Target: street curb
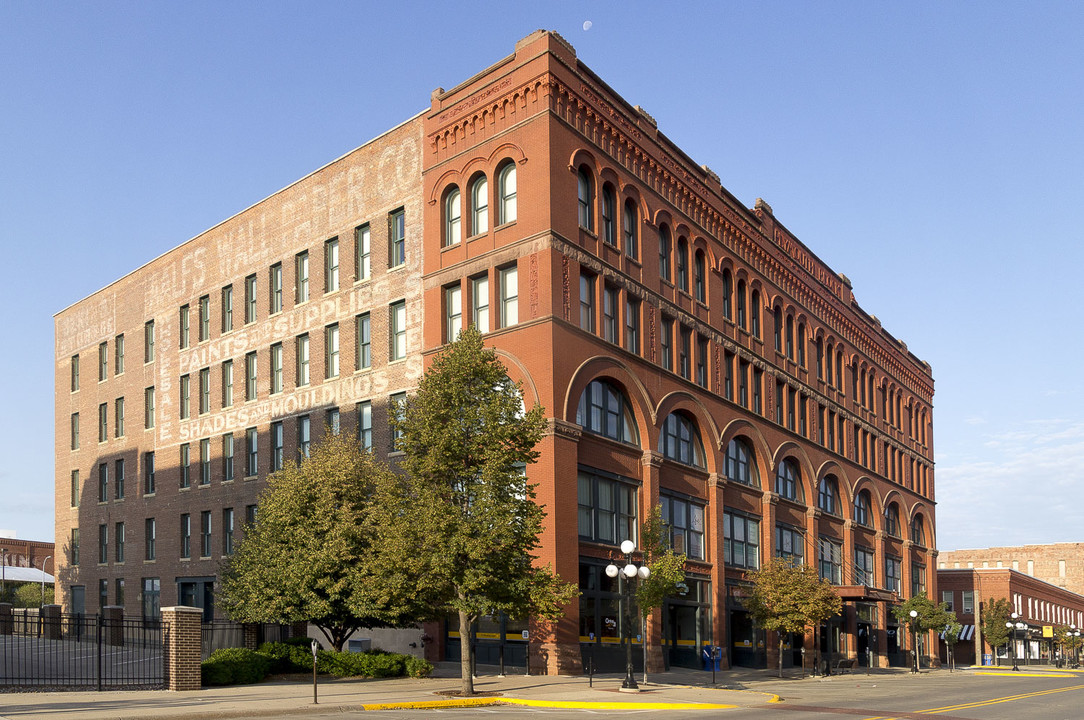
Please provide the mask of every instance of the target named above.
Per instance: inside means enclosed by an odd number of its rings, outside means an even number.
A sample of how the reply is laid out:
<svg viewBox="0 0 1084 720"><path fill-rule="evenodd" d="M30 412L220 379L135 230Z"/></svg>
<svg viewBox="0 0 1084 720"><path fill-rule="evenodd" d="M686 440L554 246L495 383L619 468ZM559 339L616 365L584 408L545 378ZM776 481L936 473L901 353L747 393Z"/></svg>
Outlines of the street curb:
<svg viewBox="0 0 1084 720"><path fill-rule="evenodd" d="M733 709L740 706L729 704L674 702L597 702L529 700L514 698L500 697L496 698L466 698L442 700L388 703L362 704L359 709L366 711L447 708L461 708L487 706L512 705L547 708L599 710L626 710L633 709L656 710L688 710Z"/></svg>
<svg viewBox="0 0 1084 720"><path fill-rule="evenodd" d="M711 690L724 692L747 693L767 696L767 703L779 703L784 702L783 698L777 694L765 692L742 689L724 688L713 686L701 686ZM692 685L669 685L669 687L684 689L697 689Z"/></svg>

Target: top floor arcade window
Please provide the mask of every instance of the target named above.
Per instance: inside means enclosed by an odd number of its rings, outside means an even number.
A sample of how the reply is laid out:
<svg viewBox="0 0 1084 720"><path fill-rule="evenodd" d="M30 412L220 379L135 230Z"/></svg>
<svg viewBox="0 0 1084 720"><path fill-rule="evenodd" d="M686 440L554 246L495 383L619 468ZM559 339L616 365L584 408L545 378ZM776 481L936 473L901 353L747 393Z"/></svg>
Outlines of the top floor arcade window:
<svg viewBox="0 0 1084 720"><path fill-rule="evenodd" d="M856 494L854 504L854 521L859 525L866 527L871 527L871 507L870 496L868 490L861 490Z"/></svg>
<svg viewBox="0 0 1084 720"><path fill-rule="evenodd" d="M594 230L593 212L594 192L592 179L587 168L581 167L577 172L578 214L578 221L580 226L585 229L592 231Z"/></svg>
<svg viewBox="0 0 1084 720"><path fill-rule="evenodd" d="M453 187L446 195L444 206L444 247L454 246L461 241L462 233L461 210L461 195L458 188Z"/></svg>
<svg viewBox="0 0 1084 720"><path fill-rule="evenodd" d="M676 279L678 288L687 293L689 289L688 268L688 245L685 237L679 237L677 245L676 262Z"/></svg>
<svg viewBox="0 0 1084 720"><path fill-rule="evenodd" d="M827 475L820 480L818 487L818 508L827 514L838 515L838 484L834 475Z"/></svg>
<svg viewBox="0 0 1084 720"><path fill-rule="evenodd" d="M886 507L884 512L885 526L885 532L892 537L900 537L900 526L899 509L897 503L893 502Z"/></svg>
<svg viewBox="0 0 1084 720"><path fill-rule="evenodd" d="M613 187L608 184L604 184L602 190L601 196L602 204L602 236L603 242L611 246L616 246L617 242L615 223L616 217L616 202Z"/></svg>
<svg viewBox="0 0 1084 720"><path fill-rule="evenodd" d="M470 232L472 236L487 232L488 228L488 182L485 175L481 175L476 178L471 186L471 225Z"/></svg>
<svg viewBox="0 0 1084 720"><path fill-rule="evenodd" d="M601 435L618 441L639 446L639 438L634 416L629 403L620 389L605 380L593 380L588 385L581 396L577 413L577 421L586 431Z"/></svg>
<svg viewBox="0 0 1084 720"><path fill-rule="evenodd" d="M669 228L665 225L659 227L659 271L661 278L668 282L671 280L671 249L672 241Z"/></svg>
<svg viewBox="0 0 1084 720"><path fill-rule="evenodd" d="M803 493L800 482L800 472L797 464L791 457L779 462L775 483L775 490L777 494L786 499L797 502L804 501Z"/></svg>
<svg viewBox="0 0 1084 720"><path fill-rule="evenodd" d="M503 166L498 175L499 209L499 225L515 221L517 217L517 190L516 167L514 163L510 161Z"/></svg>
<svg viewBox="0 0 1084 720"><path fill-rule="evenodd" d="M638 259L638 236L639 214L635 203L632 199L625 201L622 223L626 255L633 259Z"/></svg>
<svg viewBox="0 0 1084 720"><path fill-rule="evenodd" d="M759 488L760 482L754 459L754 454L747 441L742 438L734 438L728 443L725 460L725 473L730 481Z"/></svg>
<svg viewBox="0 0 1084 720"><path fill-rule="evenodd" d="M659 442L659 451L667 458L685 464L703 468L705 464L703 447L697 426L691 418L679 413L671 413L665 420Z"/></svg>
<svg viewBox="0 0 1084 720"><path fill-rule="evenodd" d="M911 539L914 544L922 546L926 546L926 541L924 527L924 523L922 515L918 514L914 518L911 524Z"/></svg>

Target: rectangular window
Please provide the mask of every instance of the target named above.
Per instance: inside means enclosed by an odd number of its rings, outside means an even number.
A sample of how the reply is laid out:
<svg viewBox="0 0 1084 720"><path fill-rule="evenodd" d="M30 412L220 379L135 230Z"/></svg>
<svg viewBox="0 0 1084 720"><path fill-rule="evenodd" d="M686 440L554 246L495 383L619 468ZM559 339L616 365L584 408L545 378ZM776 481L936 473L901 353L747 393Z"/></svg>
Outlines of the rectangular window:
<svg viewBox="0 0 1084 720"><path fill-rule="evenodd" d="M489 318L489 295L488 276L483 275L472 279L472 312L471 323L483 334L489 332L490 327Z"/></svg>
<svg viewBox="0 0 1084 720"><path fill-rule="evenodd" d="M160 578L142 578L142 613L144 618L151 619L156 619L160 617Z"/></svg>
<svg viewBox="0 0 1084 720"><path fill-rule="evenodd" d="M400 301L390 305L390 320L389 324L390 332L389 345L390 351L389 356L391 361L395 361L405 359L407 350L406 341L406 306L405 301Z"/></svg>
<svg viewBox="0 0 1084 720"><path fill-rule="evenodd" d="M74 567L78 567L80 563L80 533L79 528L71 528L70 550L71 564Z"/></svg>
<svg viewBox="0 0 1084 720"><path fill-rule="evenodd" d="M190 309L188 303L179 308L179 347L182 349L189 347L190 343Z"/></svg>
<svg viewBox="0 0 1084 720"><path fill-rule="evenodd" d="M282 469L284 444L283 429L283 425L281 421L271 422L270 431L270 472L275 472Z"/></svg>
<svg viewBox="0 0 1084 720"><path fill-rule="evenodd" d="M724 564L731 566L750 569L759 569L759 521L755 519L729 512L724 512Z"/></svg>
<svg viewBox="0 0 1084 720"><path fill-rule="evenodd" d="M692 559L704 559L704 507L683 499L662 495L660 499L663 520L668 529L670 544L675 553L683 553Z"/></svg>
<svg viewBox="0 0 1084 720"><path fill-rule="evenodd" d="M753 368L752 375L752 410L760 415L762 411L761 397L762 377L762 371L757 368Z"/></svg>
<svg viewBox="0 0 1084 720"><path fill-rule="evenodd" d="M257 317L257 276L255 274L245 277L245 323L248 324L256 321Z"/></svg>
<svg viewBox="0 0 1084 720"><path fill-rule="evenodd" d="M245 385L245 401L251 401L257 399L257 353L254 351L246 354L245 361L246 382Z"/></svg>
<svg viewBox="0 0 1084 720"><path fill-rule="evenodd" d="M705 388L708 386L707 366L708 350L708 342L706 338L698 335L697 340L696 373L695 378L698 385Z"/></svg>
<svg viewBox="0 0 1084 720"><path fill-rule="evenodd" d="M310 338L307 333L297 337L295 342L296 352L296 377L295 382L297 387L307 386L310 382Z"/></svg>
<svg viewBox="0 0 1084 720"><path fill-rule="evenodd" d="M500 304L500 328L508 327L518 323L518 274L516 265L499 270Z"/></svg>
<svg viewBox="0 0 1084 720"><path fill-rule="evenodd" d="M874 564L874 554L871 549L859 547L855 547L854 552L854 584L871 587L875 587Z"/></svg>
<svg viewBox="0 0 1084 720"><path fill-rule="evenodd" d="M578 525L580 537L595 542L618 545L625 540L636 541L637 516L637 488L633 485L593 473L581 470L578 474Z"/></svg>
<svg viewBox="0 0 1084 720"><path fill-rule="evenodd" d="M149 387L145 389L145 429L151 429L155 427L155 387Z"/></svg>
<svg viewBox="0 0 1084 720"><path fill-rule="evenodd" d="M901 562L899 558L886 557L885 566L885 589L900 594L901 592Z"/></svg>
<svg viewBox="0 0 1084 720"><path fill-rule="evenodd" d="M79 470L74 470L71 472L70 501L70 506L74 508L80 505L81 486Z"/></svg>
<svg viewBox="0 0 1084 720"><path fill-rule="evenodd" d="M594 310L595 296L595 276L584 273L580 274L580 328L587 332L595 333L595 315Z"/></svg>
<svg viewBox="0 0 1084 720"><path fill-rule="evenodd" d="M298 418L298 449L301 457L306 458L310 457L311 437L311 420L309 415L303 415Z"/></svg>
<svg viewBox="0 0 1084 720"><path fill-rule="evenodd" d="M337 237L326 241L324 245L324 266L325 278L324 289L325 293L331 293L339 290L339 280L338 276L339 266L339 243Z"/></svg>
<svg viewBox="0 0 1084 720"><path fill-rule="evenodd" d="M625 318L626 326L626 344L625 346L628 351L638 355L640 352L640 314L641 304L639 300L630 297L627 298Z"/></svg>
<svg viewBox="0 0 1084 720"><path fill-rule="evenodd" d="M257 521L258 509L258 505L247 505L245 509L245 523L248 525L254 525Z"/></svg>
<svg viewBox="0 0 1084 720"><path fill-rule="evenodd" d="M258 465L257 428L248 428L246 431L246 449L247 453L246 468L246 477L255 477L258 473Z"/></svg>
<svg viewBox="0 0 1084 720"><path fill-rule="evenodd" d="M392 394L389 399L389 408L388 415L389 421L393 418L401 418L402 409L406 399L406 392ZM395 452L397 449L398 442L402 435L401 431L396 428L392 427L389 433L391 441L390 448L390 452Z"/></svg>
<svg viewBox="0 0 1084 720"><path fill-rule="evenodd" d="M145 322L144 331L144 362L149 363L155 360L155 324L153 320Z"/></svg>
<svg viewBox="0 0 1084 720"><path fill-rule="evenodd" d="M784 386L782 381L777 380L775 384L775 422L780 425L783 425L784 407Z"/></svg>
<svg viewBox="0 0 1084 720"><path fill-rule="evenodd" d="M210 484L211 478L211 453L210 442L210 438L200 439L200 484L205 486Z"/></svg>
<svg viewBox="0 0 1084 720"><path fill-rule="evenodd" d="M114 543L115 547L114 554L116 563L123 563L125 560L125 522L115 522Z"/></svg>
<svg viewBox="0 0 1084 720"><path fill-rule="evenodd" d="M355 355L355 370L361 370L370 368L372 359L371 350L371 325L369 313L365 313L356 317L356 341L357 345Z"/></svg>
<svg viewBox="0 0 1084 720"><path fill-rule="evenodd" d="M369 279L371 273L371 258L370 227L366 224L355 229L355 273L357 281Z"/></svg>
<svg viewBox="0 0 1084 720"><path fill-rule="evenodd" d="M295 303L300 304L309 301L309 256L307 251L303 251L295 256L295 275L296 279L295 294Z"/></svg>
<svg viewBox="0 0 1084 720"><path fill-rule="evenodd" d="M341 428L341 419L340 410L337 408L332 408L327 411L326 420L326 426L331 433L331 434L336 435L340 434Z"/></svg>
<svg viewBox="0 0 1084 720"><path fill-rule="evenodd" d="M974 590L964 590L962 593L962 602L961 613L967 615L974 614Z"/></svg>
<svg viewBox="0 0 1084 720"><path fill-rule="evenodd" d="M222 406L226 408L233 406L233 360L227 360L222 363Z"/></svg>
<svg viewBox="0 0 1084 720"><path fill-rule="evenodd" d="M325 359L326 379L334 378L339 376L339 326L338 323L325 327Z"/></svg>
<svg viewBox="0 0 1084 720"><path fill-rule="evenodd" d="M180 558L191 558L191 519L190 514L185 513L180 516Z"/></svg>
<svg viewBox="0 0 1084 720"><path fill-rule="evenodd" d="M231 433L222 436L223 472L223 481L228 482L233 480L235 476L234 454L235 448L234 435Z"/></svg>
<svg viewBox="0 0 1084 720"><path fill-rule="evenodd" d="M364 401L357 404L357 422L359 446L365 450L371 450L373 446L372 429L372 410L370 401Z"/></svg>
<svg viewBox="0 0 1084 720"><path fill-rule="evenodd" d="M198 338L200 342L208 340L210 336L210 319L209 296L205 295L199 298L199 315Z"/></svg>
<svg viewBox="0 0 1084 720"><path fill-rule="evenodd" d="M123 608L125 604L125 578L115 578L115 605Z"/></svg>
<svg viewBox="0 0 1084 720"><path fill-rule="evenodd" d="M946 609L950 612L954 612L954 591L948 590L943 590L941 594L942 596L941 601L946 605Z"/></svg>
<svg viewBox="0 0 1084 720"><path fill-rule="evenodd" d="M98 409L98 439L99 443L108 441L108 403L100 403Z"/></svg>
<svg viewBox="0 0 1084 720"><path fill-rule="evenodd" d="M114 483L115 491L115 499L122 500L125 498L125 490L126 472L125 463L124 459L117 459L115 463Z"/></svg>
<svg viewBox="0 0 1084 720"><path fill-rule="evenodd" d="M190 418L190 377L188 374L181 376L179 384L179 416L181 420Z"/></svg>
<svg viewBox="0 0 1084 720"><path fill-rule="evenodd" d="M122 397L116 399L114 405L114 413L115 417L114 428L115 437L120 438L125 435L124 421L125 399Z"/></svg>
<svg viewBox="0 0 1084 720"><path fill-rule="evenodd" d="M100 524L98 527L98 564L108 564L108 559L109 542L108 537L108 528L107 524Z"/></svg>
<svg viewBox="0 0 1084 720"><path fill-rule="evenodd" d="M234 554L234 513L233 508L224 508L222 512L223 555L228 556Z"/></svg>
<svg viewBox="0 0 1084 720"><path fill-rule="evenodd" d="M207 414L210 410L210 368L205 368L200 370L199 377L199 399L198 406L199 414Z"/></svg>
<svg viewBox="0 0 1084 720"><path fill-rule="evenodd" d="M912 563L912 581L911 596L913 597L926 592L925 566L917 563Z"/></svg>
<svg viewBox="0 0 1084 720"><path fill-rule="evenodd" d="M808 397L800 394L799 399L798 422L798 432L803 436L807 437Z"/></svg>
<svg viewBox="0 0 1084 720"><path fill-rule="evenodd" d="M201 558L206 558L211 556L211 536L212 530L211 511L201 511L201 550L200 554Z"/></svg>
<svg viewBox="0 0 1084 720"><path fill-rule="evenodd" d="M270 394L282 393L283 385L282 343L276 343L270 346Z"/></svg>
<svg viewBox="0 0 1084 720"><path fill-rule="evenodd" d="M399 210L390 214L389 219L389 266L394 268L405 264L405 214L403 210Z"/></svg>
<svg viewBox="0 0 1084 720"><path fill-rule="evenodd" d="M71 379L70 388L72 392L78 391L80 386L79 363L79 355L75 355L71 357L70 367Z"/></svg>
<svg viewBox="0 0 1084 720"><path fill-rule="evenodd" d="M282 263L276 263L269 268L269 314L272 315L282 311Z"/></svg>
<svg viewBox="0 0 1084 720"><path fill-rule="evenodd" d="M98 502L103 503L108 501L108 475L109 475L107 463L100 463L98 466L98 476L99 480L98 487Z"/></svg>
<svg viewBox="0 0 1084 720"><path fill-rule="evenodd" d="M156 523L154 518L147 518L145 521L145 560L152 561L156 559Z"/></svg>
<svg viewBox="0 0 1084 720"><path fill-rule="evenodd" d="M99 580L99 596L98 600L99 604L99 608L104 608L108 606L108 580L103 578Z"/></svg>
<svg viewBox="0 0 1084 720"><path fill-rule="evenodd" d="M607 341L613 343L618 343L618 290L614 287L606 285L603 291L602 322L602 337Z"/></svg>
<svg viewBox="0 0 1084 720"><path fill-rule="evenodd" d="M789 560L794 566L800 566L804 564L804 536L797 530L785 525L776 525L776 542L775 553L777 557Z"/></svg>
<svg viewBox="0 0 1084 720"><path fill-rule="evenodd" d="M672 319L663 317L660 338L660 350L662 365L665 370L673 371L673 332L674 322Z"/></svg>
<svg viewBox="0 0 1084 720"><path fill-rule="evenodd" d="M120 334L115 337L114 344L114 372L116 376L124 373L125 348L124 335Z"/></svg>
<svg viewBox="0 0 1084 720"><path fill-rule="evenodd" d="M679 374L686 379L691 379L691 330L681 325L680 327L679 364L678 362Z"/></svg>
<svg viewBox="0 0 1084 720"><path fill-rule="evenodd" d="M99 344L99 373L98 378L99 382L105 381L108 377L108 342L103 342Z"/></svg>
<svg viewBox="0 0 1084 720"><path fill-rule="evenodd" d="M190 468L190 443L185 443L180 445L180 457L179 461L180 473L180 488L189 488L191 483Z"/></svg>
<svg viewBox="0 0 1084 720"><path fill-rule="evenodd" d="M836 585L842 584L842 546L839 542L824 538L820 538L818 545L818 561L820 577Z"/></svg>
<svg viewBox="0 0 1084 720"><path fill-rule="evenodd" d="M145 495L152 495L156 493L155 472L155 453L153 451L144 453L143 459L144 473L144 487L143 491Z"/></svg>
<svg viewBox="0 0 1084 720"><path fill-rule="evenodd" d="M462 328L462 315L461 288L458 284L453 286L445 288L444 294L445 306L445 342L452 342L457 338L459 333Z"/></svg>
<svg viewBox="0 0 1084 720"><path fill-rule="evenodd" d="M230 332L233 327L232 314L233 310L232 303L232 294L233 288L231 284L222 289L221 294L221 303L222 323L221 330L223 334Z"/></svg>

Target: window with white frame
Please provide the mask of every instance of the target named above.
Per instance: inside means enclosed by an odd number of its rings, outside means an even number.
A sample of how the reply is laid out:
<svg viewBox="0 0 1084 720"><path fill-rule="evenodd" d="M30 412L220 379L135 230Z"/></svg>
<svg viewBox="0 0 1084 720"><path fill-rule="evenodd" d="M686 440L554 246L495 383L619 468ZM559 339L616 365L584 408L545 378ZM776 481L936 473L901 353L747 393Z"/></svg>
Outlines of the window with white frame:
<svg viewBox="0 0 1084 720"><path fill-rule="evenodd" d="M325 328L325 374L327 379L339 377L339 326L337 322Z"/></svg>
<svg viewBox="0 0 1084 720"><path fill-rule="evenodd" d="M500 169L498 176L499 206L499 223L504 224L515 221L517 217L517 189L516 168L514 162L509 162Z"/></svg>
<svg viewBox="0 0 1084 720"><path fill-rule="evenodd" d="M518 274L517 267L513 265L499 270L500 306L500 327L508 327L518 323Z"/></svg>
<svg viewBox="0 0 1084 720"><path fill-rule="evenodd" d="M454 187L446 194L444 206L444 231L443 246L449 247L460 243L462 234L461 211L461 195L459 189Z"/></svg>
<svg viewBox="0 0 1084 720"><path fill-rule="evenodd" d="M471 284L472 312L471 323L483 334L489 332L489 291L488 276L484 275L472 279Z"/></svg>
<svg viewBox="0 0 1084 720"><path fill-rule="evenodd" d="M366 224L355 229L355 270L356 280L360 281L368 279L371 274L371 247L370 226Z"/></svg>
<svg viewBox="0 0 1084 720"><path fill-rule="evenodd" d="M300 387L307 386L310 382L310 336L306 333L297 337L295 342L296 350L296 386Z"/></svg>
<svg viewBox="0 0 1084 720"><path fill-rule="evenodd" d="M462 307L461 288L459 284L445 288L445 342L452 342L457 338L459 333L462 328Z"/></svg>
<svg viewBox="0 0 1084 720"><path fill-rule="evenodd" d="M371 367L371 322L369 313L364 313L356 317L356 337L355 370L362 370Z"/></svg>
<svg viewBox="0 0 1084 720"><path fill-rule="evenodd" d="M339 279L338 275L339 267L339 242L337 237L325 241L324 248L324 270L325 274L324 289L325 293L331 293L339 290Z"/></svg>
<svg viewBox="0 0 1084 720"><path fill-rule="evenodd" d="M390 304L390 321L389 325L390 337L390 360L395 361L405 359L407 351L406 325L407 321L406 314L406 305L405 300Z"/></svg>

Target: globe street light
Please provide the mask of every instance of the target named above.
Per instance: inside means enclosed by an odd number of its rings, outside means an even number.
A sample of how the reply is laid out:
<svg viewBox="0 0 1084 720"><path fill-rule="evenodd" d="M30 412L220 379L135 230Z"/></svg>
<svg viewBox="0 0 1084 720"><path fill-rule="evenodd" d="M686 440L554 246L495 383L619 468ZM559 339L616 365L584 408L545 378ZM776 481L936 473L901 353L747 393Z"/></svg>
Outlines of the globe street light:
<svg viewBox="0 0 1084 720"><path fill-rule="evenodd" d="M620 548L625 557L625 565L620 567L612 561L605 569L606 575L611 578L618 578L625 601L624 626L623 639L626 646L626 676L622 683L621 690L635 692L639 690L633 674L631 646L631 630L632 580L638 577L642 580L646 580L650 574L650 569L645 565L637 566L633 561L632 554L635 549L635 543L630 540L626 540L621 543Z"/></svg>
<svg viewBox="0 0 1084 720"><path fill-rule="evenodd" d="M917 610L911 610L909 613L911 620L913 657L912 673L918 673L918 657L917 634L917 628L916 626L918 614Z"/></svg>
<svg viewBox="0 0 1084 720"><path fill-rule="evenodd" d="M1017 621L1019 617L1018 613L1014 612L1010 614L1012 621L1006 623L1006 627L1010 628L1011 646L1013 658L1013 671L1019 671L1018 662L1018 655L1015 644L1016 632L1018 625Z"/></svg>
<svg viewBox="0 0 1084 720"><path fill-rule="evenodd" d="M1016 627L1021 633L1023 641L1025 665L1029 665L1029 637L1028 632L1029 626L1023 622L1017 622Z"/></svg>
<svg viewBox="0 0 1084 720"><path fill-rule="evenodd" d="M53 556L49 555L44 558L42 565L41 592L41 599L39 607L44 606L44 595L45 573L45 568L46 562Z"/></svg>
<svg viewBox="0 0 1084 720"><path fill-rule="evenodd" d="M1071 625L1071 634L1073 637L1072 644L1073 642L1074 662L1074 668L1079 666L1080 631L1075 625Z"/></svg>

